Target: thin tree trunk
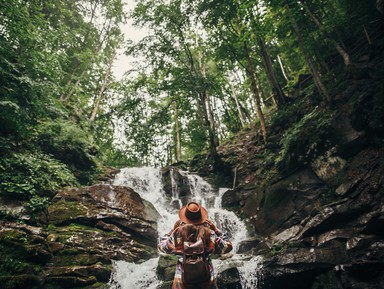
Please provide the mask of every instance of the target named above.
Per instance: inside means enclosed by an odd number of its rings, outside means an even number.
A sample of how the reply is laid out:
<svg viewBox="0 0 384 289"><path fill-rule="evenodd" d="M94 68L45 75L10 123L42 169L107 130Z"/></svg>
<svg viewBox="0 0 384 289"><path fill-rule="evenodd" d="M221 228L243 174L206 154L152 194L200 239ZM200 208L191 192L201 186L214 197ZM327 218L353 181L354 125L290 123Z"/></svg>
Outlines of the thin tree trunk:
<svg viewBox="0 0 384 289"><path fill-rule="evenodd" d="M276 98L276 102L278 106L279 107L280 107L286 103L285 100L285 96L282 90L280 85L277 80L276 76L274 72L272 62L267 49L264 39L260 38L259 39L259 43L261 50L261 54L267 74L270 83L273 89L273 97Z"/></svg>
<svg viewBox="0 0 384 289"><path fill-rule="evenodd" d="M343 59L346 66L350 65L350 57L347 51L345 50L344 49L340 43L339 43L331 37L329 36L330 41L334 44L336 49L340 55ZM302 3L307 14L318 27L321 28L323 25L320 21L312 12L309 8L308 6L303 3Z"/></svg>
<svg viewBox="0 0 384 289"><path fill-rule="evenodd" d="M84 69L80 76L76 82L72 87L69 93L66 95L65 96L63 95L60 96L60 101L62 102L66 102L72 95L75 91L77 87L78 87L80 83L82 78L86 71ZM71 84L71 80L70 82L69 80L66 86L69 86L67 85Z"/></svg>
<svg viewBox="0 0 384 289"><path fill-rule="evenodd" d="M107 84L109 77L111 73L111 68L116 54L114 53L113 53L108 64L107 71L106 69L105 75L103 79L102 84L95 102L94 108L89 119L90 124L91 123L94 122L95 119L100 106L101 100Z"/></svg>
<svg viewBox="0 0 384 289"><path fill-rule="evenodd" d="M198 94L201 102L201 106L206 128L207 128L208 133L209 149L212 156L215 160L218 156L217 152L216 147L215 135L209 121L207 103L205 96L206 98L206 96L204 92L198 91Z"/></svg>
<svg viewBox="0 0 384 289"><path fill-rule="evenodd" d="M278 62L281 69L281 71L286 81L290 81L289 80L286 74L282 61L279 55L277 55Z"/></svg>
<svg viewBox="0 0 384 289"><path fill-rule="evenodd" d="M363 29L369 45L373 44L372 43L371 39L370 38L369 34L365 26L366 25L363 25Z"/></svg>
<svg viewBox="0 0 384 289"><path fill-rule="evenodd" d="M66 102L72 95L80 84L82 78L87 71L87 69L84 69L74 85L73 86L70 91L67 95L62 94L60 97L60 101L62 102ZM100 42L97 48L95 49L94 54L96 54L101 50L104 43L107 39L109 35L109 31L111 24L111 20L110 20L106 29L106 30L105 34L103 38ZM92 23L93 19L94 19L95 13L98 3L98 1L96 1L94 6L92 10L91 17L89 23ZM90 32L89 28L87 32L81 45L84 45L86 42L89 36ZM66 85L65 88L71 84L72 82L73 81L69 80ZM81 65L77 65L75 69L73 69L72 76L76 69ZM102 30L104 30L106 22L106 20L103 24L103 26Z"/></svg>
<svg viewBox="0 0 384 289"><path fill-rule="evenodd" d="M238 113L242 128L246 127L245 126L245 122L243 114L241 110L241 109L237 96L234 86L230 79L228 79L229 84L231 89L231 95L232 97L235 101L236 106Z"/></svg>
<svg viewBox="0 0 384 289"><path fill-rule="evenodd" d="M291 19L294 30L298 38L299 44L306 60L312 75L315 83L320 93L323 97L326 102L330 103L332 99L325 87L317 70L316 69L314 64L310 56L307 51L299 28L295 19L291 15Z"/></svg>
<svg viewBox="0 0 384 289"><path fill-rule="evenodd" d="M176 158L177 162L180 162L181 160L181 146L180 129L179 125L178 112L177 103L178 102L174 101L175 123L176 137Z"/></svg>
<svg viewBox="0 0 384 289"><path fill-rule="evenodd" d="M251 87L255 98L257 114L259 118L263 137L264 142L266 145L267 139L267 132L266 128L265 119L261 108L261 104L260 95L258 90L254 72L252 63L246 42L244 40L243 45L244 51L248 64L248 71L251 82Z"/></svg>
<svg viewBox="0 0 384 289"><path fill-rule="evenodd" d="M206 89L204 87L203 91L204 90L203 92L205 96L206 103L209 120L211 130L212 130L214 136L214 140L215 146L219 145L218 141L216 125L215 123L212 105L211 98L208 93ZM202 58L202 53L200 49L199 48L198 55L199 69L201 74L204 79L205 81L206 79L206 67L204 63L203 65Z"/></svg>

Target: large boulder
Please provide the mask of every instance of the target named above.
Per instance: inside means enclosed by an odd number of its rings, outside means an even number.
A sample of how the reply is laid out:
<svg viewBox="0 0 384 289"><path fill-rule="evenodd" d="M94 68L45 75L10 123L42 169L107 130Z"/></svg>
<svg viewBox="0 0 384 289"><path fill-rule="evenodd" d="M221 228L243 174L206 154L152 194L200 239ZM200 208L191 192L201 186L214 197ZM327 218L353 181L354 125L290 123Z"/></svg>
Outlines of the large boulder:
<svg viewBox="0 0 384 289"><path fill-rule="evenodd" d="M52 256L49 246L46 241L46 234L42 228L31 226L10 221L6 221L0 220L0 254L2 257L2 261L0 265L0 288L31 288L35 286L41 286L41 281L39 277L43 270L44 265L51 260Z"/></svg>
<svg viewBox="0 0 384 289"><path fill-rule="evenodd" d="M114 231L123 232L129 235L132 239L147 245L155 246L157 237L157 221L159 214L151 203L141 199L140 195L129 188L104 184L94 185L94 186L78 188L68 188L57 194L53 200L54 202L48 209L48 222L57 226L67 225L73 223L77 223L86 225L97 226L106 231Z"/></svg>
<svg viewBox="0 0 384 289"><path fill-rule="evenodd" d="M111 260L124 260L130 262L138 262L156 256L157 222L159 215L151 203L144 200L130 188L103 184L79 188L66 188L53 198L54 203L48 208L47 218L48 224L46 241L52 255L49 263L45 271L45 284L49 287L60 288L94 286L108 282L112 269Z"/></svg>
<svg viewBox="0 0 384 289"><path fill-rule="evenodd" d="M325 193L327 188L321 180L309 169L305 169L286 177L278 181L264 190L256 193L245 200L242 209L243 213L250 218L257 234L264 236L268 236L272 233L282 229L288 228L299 223L303 219L312 214L316 208L312 204L320 195ZM247 196L250 193L246 192Z"/></svg>

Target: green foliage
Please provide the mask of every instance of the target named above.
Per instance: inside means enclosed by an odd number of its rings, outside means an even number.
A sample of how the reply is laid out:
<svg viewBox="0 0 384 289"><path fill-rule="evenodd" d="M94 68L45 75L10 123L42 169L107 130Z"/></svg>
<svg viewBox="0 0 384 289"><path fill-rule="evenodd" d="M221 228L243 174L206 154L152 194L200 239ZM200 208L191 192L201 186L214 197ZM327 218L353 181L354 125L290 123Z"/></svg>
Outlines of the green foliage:
<svg viewBox="0 0 384 289"><path fill-rule="evenodd" d="M69 121L59 119L54 122L43 122L38 128L37 141L43 151L52 155L59 160L66 164L79 180L82 183L87 183L92 180L93 175L98 172L98 162L96 158L97 152L97 148L89 132L85 129L83 129L74 123Z"/></svg>
<svg viewBox="0 0 384 289"><path fill-rule="evenodd" d="M283 171L288 170L294 165L297 166L307 164L332 144L332 138L333 132L331 127L335 114L331 111L325 111L317 106L313 111L305 115L302 119L295 123L291 124L291 127L286 130L283 137L280 142L281 148L278 156L275 161L278 168Z"/></svg>
<svg viewBox="0 0 384 289"><path fill-rule="evenodd" d="M49 202L47 198L53 196L58 190L64 186L77 184L76 179L66 165L46 154L30 151L11 153L9 156L0 158L0 192L1 196L10 199L26 200L30 202L31 209L35 210L46 207Z"/></svg>
<svg viewBox="0 0 384 289"><path fill-rule="evenodd" d="M24 251L19 249L20 250L15 250L15 245L14 247L13 242L21 242L24 244L26 243L26 239L20 239L19 236L13 236L11 241L8 236L1 236L0 247L0 254L4 258L0 264L0 276L5 275L35 274L39 273L42 268L35 264L31 264L26 258L27 257Z"/></svg>
<svg viewBox="0 0 384 289"><path fill-rule="evenodd" d="M38 276L42 270L41 266L28 259L28 254L24 251L24 246L28 246L27 235L19 234L13 230L9 230L7 235L2 234L0 237L0 254L2 257L2 261L0 264L0 281L4 289L26 288L26 286L38 285Z"/></svg>

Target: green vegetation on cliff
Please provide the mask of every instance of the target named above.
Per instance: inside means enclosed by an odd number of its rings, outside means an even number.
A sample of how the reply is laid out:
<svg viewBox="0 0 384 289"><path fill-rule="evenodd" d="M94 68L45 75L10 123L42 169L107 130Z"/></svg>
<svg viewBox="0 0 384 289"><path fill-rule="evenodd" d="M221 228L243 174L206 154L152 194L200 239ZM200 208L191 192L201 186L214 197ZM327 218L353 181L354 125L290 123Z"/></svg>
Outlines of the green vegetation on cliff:
<svg viewBox="0 0 384 289"><path fill-rule="evenodd" d="M72 265L88 265L91 272L84 280L69 276L66 282L80 286L98 286L109 278L110 260L95 254L90 258L80 241L79 249L65 248L67 239L100 235L112 244L121 242L120 230L128 226L125 220L111 224L87 219L87 209L78 201L53 199L62 188L89 185L99 178L104 165L118 166L151 165L163 166L178 162L180 166L189 166L205 176L215 175L215 182L235 189L226 197L225 203L250 221L258 233L267 235L286 225L275 220L284 214L279 209L284 203L288 218L292 212L302 212L287 223L296 225L300 217L318 214L324 204L337 200L363 183L369 190L370 198L383 194L382 181L371 165L363 162L365 156L378 168L384 133L384 76L383 1L273 1L226 0L168 1L139 0L131 14L125 13L123 1L60 0L36 1L0 0L0 221L4 226L0 231L0 282L6 289L37 288L46 281L43 273L55 252L57 265L69 265L54 272L65 276ZM137 42L125 42L120 27L129 16L137 26L148 28L150 34ZM143 60L138 64L127 64L127 73L119 82L111 72L120 48L128 55ZM128 246L124 253L131 260L153 256L152 250L135 244L135 250ZM299 197L312 190L318 198L310 211L299 211L309 200ZM260 219L254 218L256 204L261 204ZM57 213L48 220L47 215L49 207ZM363 178L358 165L370 172ZM273 249L280 252L285 246L278 244ZM81 224L69 225L69 220L76 219ZM256 187L263 193L253 193Z"/></svg>

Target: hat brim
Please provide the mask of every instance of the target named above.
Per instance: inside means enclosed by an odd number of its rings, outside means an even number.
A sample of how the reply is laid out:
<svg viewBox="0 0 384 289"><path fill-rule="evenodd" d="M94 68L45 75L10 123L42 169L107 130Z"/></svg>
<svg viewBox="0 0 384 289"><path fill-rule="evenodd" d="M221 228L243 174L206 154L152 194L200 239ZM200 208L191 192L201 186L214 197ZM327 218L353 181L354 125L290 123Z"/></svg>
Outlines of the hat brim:
<svg viewBox="0 0 384 289"><path fill-rule="evenodd" d="M182 222L189 224L201 224L205 222L208 218L208 214L207 210L203 207L199 207L201 208L201 218L194 220L190 219L186 217L186 212L187 206L183 206L179 211L179 217Z"/></svg>

